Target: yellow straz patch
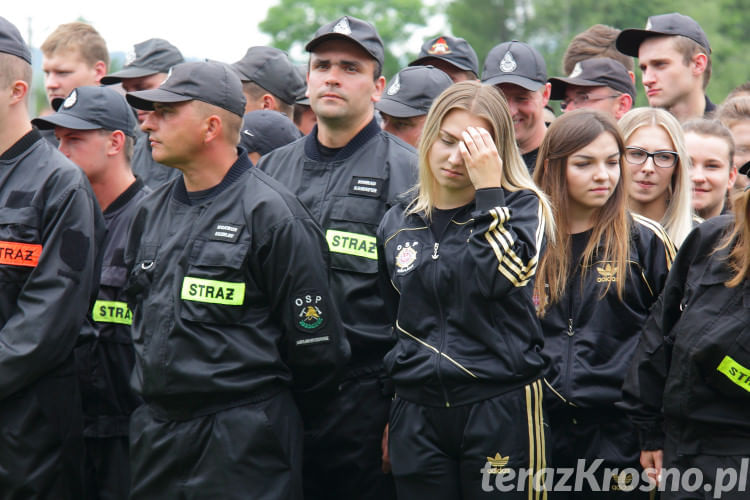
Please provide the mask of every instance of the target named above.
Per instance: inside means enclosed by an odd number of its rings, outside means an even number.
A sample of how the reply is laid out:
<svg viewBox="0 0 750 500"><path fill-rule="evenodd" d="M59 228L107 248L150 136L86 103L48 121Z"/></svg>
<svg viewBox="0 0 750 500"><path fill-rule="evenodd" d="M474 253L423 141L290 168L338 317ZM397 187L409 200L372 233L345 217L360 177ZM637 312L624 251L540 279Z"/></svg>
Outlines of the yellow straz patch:
<svg viewBox="0 0 750 500"><path fill-rule="evenodd" d="M126 302L116 301L96 300L92 312L92 317L94 321L104 323L114 323L128 325L132 325L132 313Z"/></svg>
<svg viewBox="0 0 750 500"><path fill-rule="evenodd" d="M181 292L181 299L198 302L227 305L242 305L244 302L245 288L245 283L239 282L226 282L184 276Z"/></svg>
<svg viewBox="0 0 750 500"><path fill-rule="evenodd" d="M376 237L368 235L361 234L328 229L326 232L326 239L331 252L346 254L370 259L377 260L377 254Z"/></svg>
<svg viewBox="0 0 750 500"><path fill-rule="evenodd" d="M746 391L750 392L750 369L740 364L729 356L725 356L717 368L717 370L723 374L734 383Z"/></svg>

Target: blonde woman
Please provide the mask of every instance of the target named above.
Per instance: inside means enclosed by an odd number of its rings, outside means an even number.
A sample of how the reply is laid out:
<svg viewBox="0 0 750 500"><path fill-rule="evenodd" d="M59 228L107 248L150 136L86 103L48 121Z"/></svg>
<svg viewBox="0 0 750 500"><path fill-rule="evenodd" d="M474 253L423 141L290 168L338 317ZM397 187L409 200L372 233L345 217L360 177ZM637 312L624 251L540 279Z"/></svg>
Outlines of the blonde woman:
<svg viewBox="0 0 750 500"><path fill-rule="evenodd" d="M434 102L427 117L419 150L419 182L411 198L387 212L378 230L381 275L393 313L397 343L385 358L385 367L395 384L396 395L390 413L390 460L399 498L457 499L486 498L489 491L498 492L495 481L509 469L535 472L545 467L546 451L541 397L544 362L541 356L542 337L532 298L536 267L547 236L554 231L549 205L531 179L516 146L512 119L506 101L494 87L474 82L460 82L449 87ZM517 498L533 497L532 477L513 487Z"/></svg>
<svg viewBox="0 0 750 500"><path fill-rule="evenodd" d="M626 148L624 158L630 174L630 181L628 187L629 208L633 212L661 223L675 246L679 247L694 225L694 219L691 199L692 187L690 179L690 160L686 148L681 125L673 115L661 108L636 108L625 114L619 121Z"/></svg>

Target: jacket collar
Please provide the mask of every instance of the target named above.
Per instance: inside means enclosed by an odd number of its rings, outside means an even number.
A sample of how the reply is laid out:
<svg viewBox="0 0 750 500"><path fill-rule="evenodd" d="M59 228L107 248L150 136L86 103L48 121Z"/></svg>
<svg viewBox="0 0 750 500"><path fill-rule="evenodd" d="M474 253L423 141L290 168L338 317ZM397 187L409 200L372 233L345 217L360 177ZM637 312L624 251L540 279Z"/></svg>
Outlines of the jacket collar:
<svg viewBox="0 0 750 500"><path fill-rule="evenodd" d="M350 140L350 142L339 151L333 161L341 161L350 157L368 141L381 132L381 129L374 117L357 135ZM304 147L306 156L312 160L322 162L318 149L318 141L317 137L318 129L317 123L313 129L306 137Z"/></svg>

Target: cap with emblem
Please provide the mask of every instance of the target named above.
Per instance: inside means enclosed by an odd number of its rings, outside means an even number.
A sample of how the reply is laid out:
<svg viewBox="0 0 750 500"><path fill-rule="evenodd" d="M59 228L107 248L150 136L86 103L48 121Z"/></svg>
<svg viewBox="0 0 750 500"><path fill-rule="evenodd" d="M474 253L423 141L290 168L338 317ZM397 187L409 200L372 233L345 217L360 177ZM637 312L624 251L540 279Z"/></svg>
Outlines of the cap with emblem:
<svg viewBox="0 0 750 500"><path fill-rule="evenodd" d="M249 153L255 152L264 155L277 148L290 143L302 136L301 132L287 116L277 111L271 110L255 110L244 115L240 139L240 145Z"/></svg>
<svg viewBox="0 0 750 500"><path fill-rule="evenodd" d="M688 16L677 13L670 13L649 17L645 29L626 29L619 34L616 40L616 47L620 52L637 58L640 45L646 38L662 35L672 36L677 35L686 37L694 41L711 53L711 49L706 34L697 22Z"/></svg>
<svg viewBox="0 0 750 500"><path fill-rule="evenodd" d="M424 43L417 58L409 64L409 66L424 65L429 64L430 59L439 59L447 62L462 70L471 71L475 74L479 75L479 61L476 53L469 43L465 39L443 35L428 40Z"/></svg>
<svg viewBox="0 0 750 500"><path fill-rule="evenodd" d="M127 100L135 109L154 110L154 103L173 103L197 100L219 107L243 117L246 100L242 92L242 83L234 70L227 64L211 61L205 62L189 62L180 64L173 67L164 81L158 88L147 90L131 92L126 95Z"/></svg>
<svg viewBox="0 0 750 500"><path fill-rule="evenodd" d="M249 48L244 57L231 65L238 73L243 82L247 81L254 82L264 89L270 92L288 104L294 104L299 95L305 93L305 82L284 51L273 47L263 46L257 46Z"/></svg>
<svg viewBox="0 0 750 500"><path fill-rule="evenodd" d="M173 45L165 40L157 38L153 38L134 45L134 53L132 61L127 62L122 70L103 77L101 81L103 85L108 85L118 83L127 78L138 78L159 73L167 73L171 67L172 67L185 61L180 51Z"/></svg>
<svg viewBox="0 0 750 500"><path fill-rule="evenodd" d="M0 17L0 53L5 53L13 55L22 59L31 65L32 60L30 51L27 45L23 39L18 29L4 17Z"/></svg>
<svg viewBox="0 0 750 500"><path fill-rule="evenodd" d="M450 77L444 72L432 66L412 66L401 70L395 77L380 100L374 105L379 111L398 118L405 118L427 114L433 101L447 88L453 83Z"/></svg>
<svg viewBox="0 0 750 500"><path fill-rule="evenodd" d="M505 42L494 47L488 54L484 64L481 81L486 84L493 85L508 83L520 86L528 90L536 91L547 83L547 74L545 61L539 52L528 44L514 40L510 42Z"/></svg>
<svg viewBox="0 0 750 500"><path fill-rule="evenodd" d="M344 16L319 28L314 35L313 39L306 45L305 49L309 52L314 52L316 46L327 40L334 39L342 39L352 41L361 47L367 52L382 66L384 63L384 48L383 43L375 27L371 24L367 22L351 16Z"/></svg>
<svg viewBox="0 0 750 500"><path fill-rule="evenodd" d="M633 82L626 68L618 61L608 58L592 58L577 62L571 74L566 78L560 77L550 78L551 90L550 99L559 100L564 98L567 85L586 87L608 87L618 92L629 94L635 101L636 91Z"/></svg>
<svg viewBox="0 0 750 500"><path fill-rule="evenodd" d="M103 129L112 131L119 130L131 137L135 137L136 127L136 118L132 109L121 94L112 88L95 86L83 86L75 89L64 99L55 113L34 119L31 122L40 129L52 129L56 127L60 127L77 130L92 130Z"/></svg>

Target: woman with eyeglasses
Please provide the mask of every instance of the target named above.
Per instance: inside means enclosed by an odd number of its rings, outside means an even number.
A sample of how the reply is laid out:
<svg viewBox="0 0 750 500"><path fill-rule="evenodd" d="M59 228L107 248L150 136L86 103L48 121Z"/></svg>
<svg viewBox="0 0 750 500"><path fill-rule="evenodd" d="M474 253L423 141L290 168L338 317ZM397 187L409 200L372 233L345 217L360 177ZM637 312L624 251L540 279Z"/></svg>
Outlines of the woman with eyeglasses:
<svg viewBox="0 0 750 500"><path fill-rule="evenodd" d="M583 480L584 491L566 494L557 490L549 498L648 498L648 493L634 487L639 484L638 463L640 452L635 429L617 405L621 400L622 383L637 343L639 331L662 287L675 252L671 241L658 223L627 211L627 188L629 173L622 160L625 147L616 122L608 114L592 110L577 110L565 114L552 123L540 148L534 180L550 199L556 224L555 244L548 247L540 261L534 292L545 341L542 354L548 362L545 380L548 389L545 399L551 431L551 468L594 469L595 486ZM606 477L605 468L618 469L614 477Z"/></svg>
<svg viewBox="0 0 750 500"><path fill-rule="evenodd" d="M633 212L658 222L663 226L675 246L679 247L694 225L694 218L691 201L690 162L680 124L669 112L659 108L638 108L630 111L620 119L619 124L626 146L624 158L631 177L628 187L629 208Z"/></svg>
<svg viewBox="0 0 750 500"><path fill-rule="evenodd" d="M624 404L638 430L641 453L641 463L660 484L663 499L721 498L727 500L748 499L746 474L750 441L750 187L734 195L733 214L713 217L694 230L684 242L674 261L661 296L645 324L623 391ZM685 479L691 476L693 489L687 491Z"/></svg>

